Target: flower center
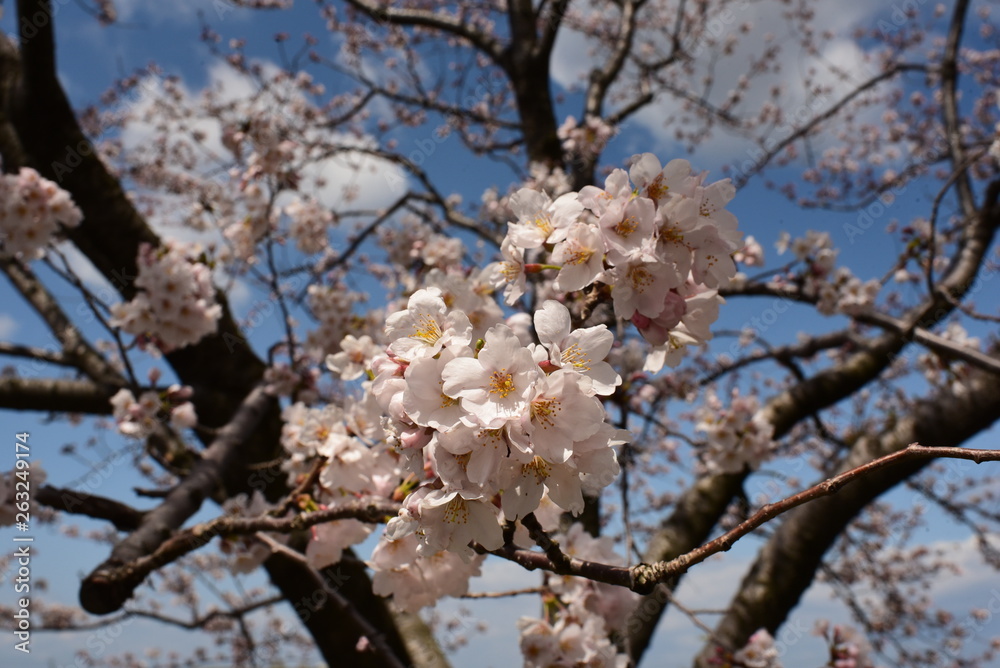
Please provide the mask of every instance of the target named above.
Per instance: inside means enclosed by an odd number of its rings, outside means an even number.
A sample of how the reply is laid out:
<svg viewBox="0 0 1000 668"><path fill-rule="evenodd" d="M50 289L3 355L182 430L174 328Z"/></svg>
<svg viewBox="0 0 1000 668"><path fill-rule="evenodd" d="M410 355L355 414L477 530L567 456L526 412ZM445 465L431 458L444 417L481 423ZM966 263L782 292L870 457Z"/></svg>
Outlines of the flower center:
<svg viewBox="0 0 1000 668"><path fill-rule="evenodd" d="M590 371L591 367L589 366L591 359L578 343L574 343L561 352L561 359L564 364L568 364L578 369Z"/></svg>
<svg viewBox="0 0 1000 668"><path fill-rule="evenodd" d="M584 247L580 245L574 247L571 255L566 258L565 264L572 265L579 265L587 263L594 254L594 249Z"/></svg>
<svg viewBox="0 0 1000 668"><path fill-rule="evenodd" d="M669 191L669 187L663 183L663 174L661 173L648 185L646 191L647 197L655 201L660 200Z"/></svg>
<svg viewBox="0 0 1000 668"><path fill-rule="evenodd" d="M615 233L622 237L628 238L638 227L638 222L635 216L628 216L615 225L613 229Z"/></svg>
<svg viewBox="0 0 1000 668"><path fill-rule="evenodd" d="M441 339L442 333L436 319L426 314L422 314L416 317L415 328L415 332L411 336L431 345Z"/></svg>
<svg viewBox="0 0 1000 668"><path fill-rule="evenodd" d="M508 373L505 368L499 371L495 371L491 374L489 386L491 394L498 394L501 398L505 398L516 389L512 378L512 374Z"/></svg>
<svg viewBox="0 0 1000 668"><path fill-rule="evenodd" d="M551 234L554 229L549 215L545 213L539 213L535 218L533 222L536 227L544 234L546 238Z"/></svg>

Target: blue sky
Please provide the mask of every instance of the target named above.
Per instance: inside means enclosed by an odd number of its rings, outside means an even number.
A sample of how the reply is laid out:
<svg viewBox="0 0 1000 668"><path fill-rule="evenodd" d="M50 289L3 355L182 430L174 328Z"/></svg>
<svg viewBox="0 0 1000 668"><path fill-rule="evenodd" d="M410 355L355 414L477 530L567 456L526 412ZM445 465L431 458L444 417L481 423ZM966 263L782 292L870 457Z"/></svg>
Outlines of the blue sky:
<svg viewBox="0 0 1000 668"><path fill-rule="evenodd" d="M217 2L130 0L118 3L121 23L103 28L68 0L55 0L61 78L75 106L97 103L101 93L117 78L155 59L167 74L179 74L189 91L198 91L211 81L217 62L198 40L198 8L204 8L206 20L226 37L246 37L250 54L276 63L281 58L272 38L276 30L287 30L296 39L306 32L330 42L312 4L301 2L288 12L258 15ZM881 276L900 249L898 240L880 232L890 220L926 214L934 191L916 184L880 214L863 237L851 238L844 225L857 224L859 213L805 212L765 188L759 178L751 180L730 205L744 230L763 243L771 268L786 260L775 256L773 243L783 229L798 235L811 228L827 230L841 251L839 260L863 279ZM152 505L130 493L136 482L127 465L102 469L109 473L87 480L87 465L54 455L59 446L87 438L94 431L46 421L42 415L0 412L0 422L9 433L30 431L33 461L44 462L51 483L68 486L74 483L97 494L134 501L139 508ZM448 602L441 607L445 615L463 605L491 626L486 636L472 635L472 644L455 656L455 666L509 666L518 663L514 618L535 613L537 599L525 598L515 600ZM48 598L75 603L79 579L107 556L108 547L63 536L55 529L37 529L32 576L49 580ZM454 138L436 145L425 166L441 183L450 184L469 201L477 201L482 191L493 184L504 190L511 182L511 172L493 162L471 159ZM751 538L721 559L711 561L690 575L679 592L704 607L723 605L734 590L757 541ZM656 122L655 110L643 115L614 140L605 156L605 164L615 165L637 151L652 150L663 160L683 154ZM939 585L945 598L965 610L972 605L988 606L994 590L967 541L961 542L955 552L973 576ZM35 651L27 664L6 645L0 646L0 663L7 665L72 665L74 648L86 646L93 634L34 635ZM35 317L5 283L0 283L0 339L36 343L50 340ZM560 115L578 114L578 98L571 89L585 59L585 45L571 35L560 42L554 74L557 84L569 91L560 107ZM820 3L823 23L838 32L892 11L891 2ZM189 642L186 632L138 620L111 646L112 651L128 648L140 651L150 644L183 646ZM677 657L677 667L700 643L699 632L673 611L663 624L653 650ZM690 158L697 168L709 168L716 177L723 164L745 160L750 148L737 138L719 136ZM812 588L790 628L810 628L815 618L847 619L844 610L820 587ZM833 328L802 308L792 308L765 333L771 344L792 341L800 329ZM537 577L490 561L484 579L473 585L479 591L532 585ZM764 302L750 300L726 304L718 328L738 328L766 309ZM820 655L821 642L806 635L789 644L785 666L809 665ZM128 445L124 439L106 431L98 433L99 445L79 449L94 461ZM948 522L936 522L926 540L943 544L965 540L967 534ZM825 55L842 63L857 63L858 51L849 41L837 39ZM239 315L245 316L261 299L250 290L234 303ZM402 146L419 149L427 127L400 139ZM13 359L22 376L43 375L46 371ZM253 332L260 349L267 345L270 323ZM1000 618L985 625L983 636L1000 633ZM996 431L977 439L971 446L990 447ZM8 8L0 29L12 31L12 10ZM737 12L737 19L755 17L744 3ZM69 288L55 291L74 308ZM207 519L217 511L214 507L203 509L196 519ZM0 542L7 541L14 532L0 529ZM14 596L6 588L0 597L5 603ZM97 523L81 521L84 527L99 528ZM362 183L378 188L380 180Z"/></svg>

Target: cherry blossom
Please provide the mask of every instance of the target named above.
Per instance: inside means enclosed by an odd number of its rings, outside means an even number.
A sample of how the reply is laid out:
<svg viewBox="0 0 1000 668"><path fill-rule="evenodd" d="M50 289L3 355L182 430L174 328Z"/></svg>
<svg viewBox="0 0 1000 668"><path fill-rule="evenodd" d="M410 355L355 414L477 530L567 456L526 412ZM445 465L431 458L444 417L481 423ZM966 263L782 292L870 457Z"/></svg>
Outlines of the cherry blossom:
<svg viewBox="0 0 1000 668"><path fill-rule="evenodd" d="M82 220L82 213L72 200L70 194L51 181L40 176L36 170L23 166L17 173L0 175L0 255L33 260L43 256L46 246L52 241L59 230L73 228L79 225Z"/></svg>
<svg viewBox="0 0 1000 668"><path fill-rule="evenodd" d="M526 409L531 385L540 377L540 371L529 350L522 345L510 328L505 325L496 325L485 334L485 344L476 358L460 357L449 362L442 371L443 384L442 390L445 395L459 399L463 408L468 412L470 423L493 429L504 426L508 422L518 419Z"/></svg>
<svg viewBox="0 0 1000 668"><path fill-rule="evenodd" d="M454 344L463 345L470 345L471 324L467 316L460 311L452 311L448 312L440 290L436 288L427 288L416 292L409 298L406 310L396 312L386 320L386 337L390 340L389 351L402 359L410 361L423 357L430 357L438 353L445 346Z"/></svg>
<svg viewBox="0 0 1000 668"><path fill-rule="evenodd" d="M129 302L116 304L112 310L111 324L137 336L147 336L155 340L166 351L191 345L207 335L215 332L222 310L215 300L215 289L212 283L210 269L199 259L203 252L200 246L178 243L171 243L157 249L146 243L140 247L138 261L139 271L134 285L142 290Z"/></svg>
<svg viewBox="0 0 1000 668"><path fill-rule="evenodd" d="M349 381L361 377L365 372L372 358L379 352L379 348L375 345L370 336L362 335L359 339L348 333L340 343L341 352L326 356L326 364L327 368L340 376L342 380Z"/></svg>
<svg viewBox="0 0 1000 668"><path fill-rule="evenodd" d="M539 339L548 351L550 362L557 368L571 369L591 379L593 393L601 395L611 395L617 386L621 384L621 378L605 360L614 342L614 336L605 325L572 329L569 310L557 301L547 300L534 315L534 323Z"/></svg>
<svg viewBox="0 0 1000 668"><path fill-rule="evenodd" d="M525 188L516 192L509 200L509 206L518 221L509 223L508 236L517 247L524 249L537 248L545 243L557 241L565 235L565 230L576 221L583 210L583 205L579 203L576 193L565 193L553 201L543 192Z"/></svg>

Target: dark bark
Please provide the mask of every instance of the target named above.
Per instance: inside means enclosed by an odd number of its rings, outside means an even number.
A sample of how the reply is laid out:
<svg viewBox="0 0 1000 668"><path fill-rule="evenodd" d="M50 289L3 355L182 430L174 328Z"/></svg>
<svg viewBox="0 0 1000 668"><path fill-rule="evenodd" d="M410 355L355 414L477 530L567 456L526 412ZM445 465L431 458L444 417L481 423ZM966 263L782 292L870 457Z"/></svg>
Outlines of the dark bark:
<svg viewBox="0 0 1000 668"><path fill-rule="evenodd" d="M22 29L19 55L5 40L0 59L0 146L6 171L29 165L68 191L85 216L80 226L68 232L68 237L127 300L135 294L136 259L140 243L159 245L160 240L130 202L117 178L108 171L83 133L57 77L52 5L49 0L18 0L18 24ZM118 545L104 567L121 566L134 556L153 550L222 483L228 496L260 489L272 500L287 492L284 476L269 476L255 470L256 463L271 461L280 455L280 411L277 402L269 399L257 408L256 426L220 459L210 456L195 467L195 472L168 496L160 508L147 514L140 530ZM192 386L199 421L210 428L226 426L262 377L266 366L247 344L223 297L217 296L224 309L217 332L188 347L165 356L183 384ZM102 580L101 567L82 584L81 601L88 610L106 613L121 606L137 583ZM320 651L330 658L342 658L348 648L339 645L333 631L342 620L332 609L326 627L309 626ZM365 597L349 601L363 616L374 615L384 604L371 595L369 583ZM304 580L302 572L287 564L276 586ZM368 576L362 571L354 578L359 588ZM400 643L403 662L410 660ZM212 398L211 402L200 401L199 396Z"/></svg>
<svg viewBox="0 0 1000 668"><path fill-rule="evenodd" d="M762 627L774 634L814 580L823 557L852 520L869 504L881 495L920 471L930 461L914 461L878 471L846 485L834 495L819 499L790 511L762 549L716 629L718 640L732 648L741 648L756 630ZM884 433L860 438L838 471L847 470L876 458L904 448L911 443L939 446L957 446L990 427L1000 416L1000 375L977 371L967 391L960 396L941 390L916 404L910 414ZM703 652L699 665L708 667L708 657L714 653L714 644Z"/></svg>

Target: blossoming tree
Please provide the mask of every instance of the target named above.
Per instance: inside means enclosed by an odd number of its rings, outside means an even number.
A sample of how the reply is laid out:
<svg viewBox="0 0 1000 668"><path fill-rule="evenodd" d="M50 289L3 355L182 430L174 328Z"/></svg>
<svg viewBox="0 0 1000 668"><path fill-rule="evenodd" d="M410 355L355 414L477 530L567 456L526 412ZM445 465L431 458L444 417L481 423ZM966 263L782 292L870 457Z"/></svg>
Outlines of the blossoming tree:
<svg viewBox="0 0 1000 668"><path fill-rule="evenodd" d="M96 107L73 110L57 75L55 8L50 0L17 0L17 35L0 43L0 263L8 292L31 306L56 346L0 342L12 365L0 378L0 408L49 413L118 442L139 497L114 498L32 471L31 504L25 507L16 468L0 480L4 523L25 512L68 527L79 514L108 523L108 556L81 579L78 608L33 600L36 625L69 631L143 616L212 633L222 649L163 658L263 666L299 647L306 660L353 666L448 665L433 608L443 597L466 597L490 561L505 560L539 573L535 588L490 594L535 596L534 612L515 622L527 666L661 666L650 643L665 611L680 609L704 647L684 660L699 666L781 666L783 624L813 581L825 580L853 614L852 628L815 621L825 649L815 665L986 666L998 649L985 600L963 617L937 607L919 588L949 568L954 556L913 540L929 506L963 526L990 568L998 568L996 473L969 464L1000 459L1000 451L965 447L1000 416L1000 366L993 327L1000 317L985 282L996 274L994 234L1000 224L996 94L1000 65L987 3L875 8L851 38L823 29L819 3L655 0L430 3L321 0L307 10L277 0L216 3L202 18L201 42L215 56L215 83L199 93L154 65L118 81ZM753 533L758 550L727 607L707 613L676 593L686 573ZM231 11L279 20L309 10L327 37L276 35L271 59L251 54L246 41L220 33ZM212 610L201 601L192 573L266 574L268 586ZM789 232L777 234L766 209L735 218L742 189L760 183L804 212ZM469 205L470 184L454 182L455 151L470 166L492 158L508 170ZM834 241L860 238L887 249L873 266L845 267ZM708 173L697 163L723 142L746 146L748 157ZM658 152L628 151L625 135L654 128L672 133ZM809 212L862 211L837 230L809 229ZM105 25L118 21L115 2L86 3ZM757 315L734 330L724 314L742 303ZM163 593L177 594L191 622L164 612ZM764 265L764 234L772 234L784 265ZM874 223L907 191L906 217ZM804 65L793 80L776 76L798 52ZM909 507L879 500L888 490L906 490ZM790 30L784 37L760 31L769 18ZM214 503L216 519L188 521ZM18 359L45 374L20 374ZM288 627L290 604L302 628Z"/></svg>

